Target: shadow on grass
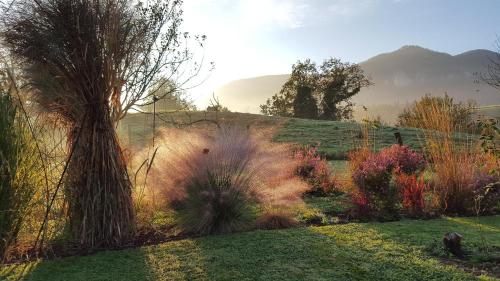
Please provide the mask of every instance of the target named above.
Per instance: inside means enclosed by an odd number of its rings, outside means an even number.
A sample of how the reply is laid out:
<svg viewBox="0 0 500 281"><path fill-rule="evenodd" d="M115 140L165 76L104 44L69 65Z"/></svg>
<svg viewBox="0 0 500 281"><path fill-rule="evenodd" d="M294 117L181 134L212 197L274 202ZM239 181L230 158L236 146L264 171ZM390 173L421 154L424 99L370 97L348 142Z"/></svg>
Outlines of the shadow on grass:
<svg viewBox="0 0 500 281"><path fill-rule="evenodd" d="M22 276L21 280L217 280L470 280L479 279L453 266L444 265L423 253L422 248L428 241L449 231L459 231L465 235L465 239L476 239L477 231L474 226L446 219L426 221L405 221L389 223L352 224L270 231L256 231L231 235L212 236L166 243L160 245L131 250L103 252L90 256L68 258L33 264L22 273L19 268L13 269L8 280L15 280L15 276ZM485 238L492 240L500 238L500 234L494 231L500 222L500 216L478 221L480 224L491 227L491 231L486 233ZM2 268L0 278L7 278Z"/></svg>
<svg viewBox="0 0 500 281"><path fill-rule="evenodd" d="M12 266L0 270L0 280L37 280L44 281L69 280L73 281L104 280L204 280L204 262L193 240L184 240L159 245L127 250L99 252L93 255L58 259L43 262Z"/></svg>
<svg viewBox="0 0 500 281"><path fill-rule="evenodd" d="M208 264L207 273L211 280L477 280L477 278L465 273L457 268L440 264L437 260L429 258L413 248L389 239L383 239L383 235L374 230L370 230L359 224L318 227L276 231L258 231L233 235L229 237L209 237L197 241Z"/></svg>

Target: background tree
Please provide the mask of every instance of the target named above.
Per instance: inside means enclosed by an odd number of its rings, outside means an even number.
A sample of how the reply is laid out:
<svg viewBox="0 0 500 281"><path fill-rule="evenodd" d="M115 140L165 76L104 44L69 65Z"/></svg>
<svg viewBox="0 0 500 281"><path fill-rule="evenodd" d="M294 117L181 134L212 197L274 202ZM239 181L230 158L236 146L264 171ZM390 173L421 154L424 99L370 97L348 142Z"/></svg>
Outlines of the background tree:
<svg viewBox="0 0 500 281"><path fill-rule="evenodd" d="M446 94L444 97L427 95L423 97L418 101L404 109L403 113L400 114L398 118L398 125L402 127L409 127L429 129L440 130L438 127L434 128L431 126L431 122L428 122L435 116L449 116L451 125L455 131L467 131L472 121L473 113L476 107L476 103L472 101L466 102L455 102L454 99Z"/></svg>
<svg viewBox="0 0 500 281"><path fill-rule="evenodd" d="M297 89L297 93L295 98L293 102L294 117L298 118L315 119L318 117L318 111L317 102L313 95L311 87L303 86Z"/></svg>
<svg viewBox="0 0 500 281"><path fill-rule="evenodd" d="M156 112L160 113L164 113L182 111L187 111L196 110L196 107L192 101L185 95L185 91L178 88L174 81L170 81L165 78L160 78L157 83L161 85L156 84L153 88L155 89L155 94L148 93L149 98L144 106L140 106L140 111L152 113L156 106ZM155 97L157 99L155 107L152 102Z"/></svg>
<svg viewBox="0 0 500 281"><path fill-rule="evenodd" d="M69 153L65 187L71 231L76 239L86 248L120 245L134 233L134 214L131 196L131 184L127 174L126 165L115 131L116 124L133 106L151 103L150 95L155 95L160 77L176 82L182 72L188 81L197 74L200 68L195 64L192 69L185 64L194 58L193 54L183 47L189 35L180 31L182 1L156 0L145 3L129 0L29 0L15 2L4 15L2 37L6 45L24 64L26 74L40 107L58 117L68 128ZM205 37L197 37L201 42Z"/></svg>
<svg viewBox="0 0 500 281"><path fill-rule="evenodd" d="M318 75L315 64L308 59L303 62L298 61L297 63L292 66L292 72L289 79L285 83L279 93L276 94L266 101L266 104L260 106L263 114L274 116L291 117L297 117L294 113L294 106L301 107L300 102L295 102L299 88L304 89L303 95L309 92L313 93L316 87L316 82ZM303 112L308 110L300 109ZM307 87L311 90L306 90Z"/></svg>
<svg viewBox="0 0 500 281"><path fill-rule="evenodd" d="M324 61L320 68L320 78L318 81L318 90L321 94L321 119L332 120L352 119L353 103L351 102L351 98L360 92L361 88L370 86L372 84L366 76L360 66L356 64L344 63L338 59L334 58L329 59Z"/></svg>
<svg viewBox="0 0 500 281"><path fill-rule="evenodd" d="M337 59L331 58L325 61L318 70L316 64L310 61L309 59L303 62L299 62L292 66L292 73L280 92L267 100L266 104L260 106L262 114L287 117L301 117L308 116L314 119L318 118L330 120L339 120L352 118L353 105L351 101L352 96L356 95L362 88L371 85L371 83L362 70L357 64L344 63ZM318 110L317 101L320 100L320 107ZM299 89L303 89L299 96ZM316 103L314 106L312 100Z"/></svg>

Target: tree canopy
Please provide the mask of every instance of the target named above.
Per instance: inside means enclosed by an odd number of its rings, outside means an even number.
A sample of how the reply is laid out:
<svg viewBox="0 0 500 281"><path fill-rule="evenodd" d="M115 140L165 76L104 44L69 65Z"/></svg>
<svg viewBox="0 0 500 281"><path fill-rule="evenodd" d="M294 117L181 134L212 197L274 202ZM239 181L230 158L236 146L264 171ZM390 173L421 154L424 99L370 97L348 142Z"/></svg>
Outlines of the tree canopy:
<svg viewBox="0 0 500 281"><path fill-rule="evenodd" d="M266 104L261 105L261 112L267 115L316 119L337 120L348 119L352 118L353 104L350 99L355 95L358 94L363 87L367 87L372 84L366 76L360 66L356 64L347 63L335 58L331 58L324 61L322 65L318 68L316 64L309 59L303 62L299 61L292 66L292 72L289 78L282 88L280 92L267 100Z"/></svg>

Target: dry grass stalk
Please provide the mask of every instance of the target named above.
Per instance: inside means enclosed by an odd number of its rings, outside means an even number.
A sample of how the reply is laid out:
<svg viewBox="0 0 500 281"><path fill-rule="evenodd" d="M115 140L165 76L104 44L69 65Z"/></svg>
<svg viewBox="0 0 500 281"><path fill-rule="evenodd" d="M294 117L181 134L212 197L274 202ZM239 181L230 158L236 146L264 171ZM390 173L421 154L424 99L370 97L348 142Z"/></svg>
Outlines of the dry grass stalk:
<svg viewBox="0 0 500 281"><path fill-rule="evenodd" d="M462 144L455 139L457 133L465 131L467 128L459 127L452 117L451 109L450 105L433 102L424 107L417 105L414 112L419 116L418 120L419 124L413 124L417 127L423 128L423 132L425 145L425 152L430 161L436 176L434 187L434 191L440 199L441 208L447 213L463 213L472 200L473 190L471 190L471 185L474 175L478 167L478 158L474 153L472 144L467 142Z"/></svg>

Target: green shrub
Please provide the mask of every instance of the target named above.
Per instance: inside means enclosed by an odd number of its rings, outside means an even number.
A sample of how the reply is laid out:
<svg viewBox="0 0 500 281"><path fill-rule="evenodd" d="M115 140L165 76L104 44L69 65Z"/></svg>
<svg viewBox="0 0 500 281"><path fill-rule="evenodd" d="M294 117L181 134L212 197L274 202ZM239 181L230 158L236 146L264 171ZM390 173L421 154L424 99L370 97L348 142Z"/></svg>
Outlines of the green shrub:
<svg viewBox="0 0 500 281"><path fill-rule="evenodd" d="M35 153L34 143L30 137L29 132L24 121L19 115L18 111L9 95L0 92L0 206L0 258L4 259L10 246L15 242L23 223L30 211L30 204L35 194L40 178L39 172L40 168L39 166L40 160Z"/></svg>

